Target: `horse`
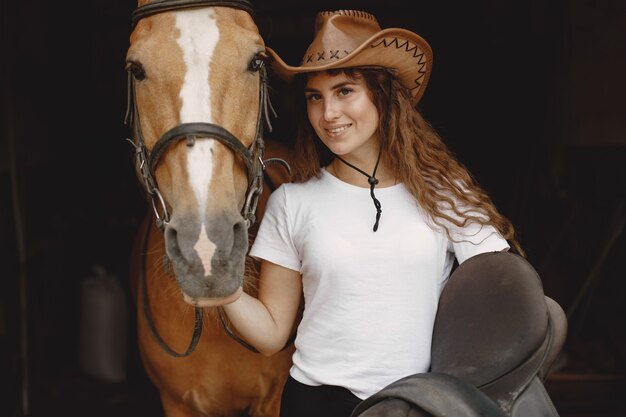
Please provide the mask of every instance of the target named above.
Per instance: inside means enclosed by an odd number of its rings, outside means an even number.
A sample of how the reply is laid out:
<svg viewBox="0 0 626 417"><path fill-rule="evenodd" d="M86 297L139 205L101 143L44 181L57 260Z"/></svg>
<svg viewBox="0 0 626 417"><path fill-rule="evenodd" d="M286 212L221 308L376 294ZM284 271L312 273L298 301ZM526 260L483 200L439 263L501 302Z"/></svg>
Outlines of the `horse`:
<svg viewBox="0 0 626 417"><path fill-rule="evenodd" d="M133 28L126 57L128 76L128 107L125 122L132 127L137 176L151 205L134 241L130 267L132 294L136 305L137 345L145 372L159 392L162 408L167 417L208 416L231 416L274 417L278 415L281 392L291 364L292 344L270 358L259 354L233 331L219 306L236 298L242 288L254 296L258 265L246 254L271 190L289 179L289 174L270 164L286 165L290 150L278 141L264 140L264 127L268 125L271 107L269 103L265 46L254 20L252 6L247 0L139 0L131 19Z"/></svg>

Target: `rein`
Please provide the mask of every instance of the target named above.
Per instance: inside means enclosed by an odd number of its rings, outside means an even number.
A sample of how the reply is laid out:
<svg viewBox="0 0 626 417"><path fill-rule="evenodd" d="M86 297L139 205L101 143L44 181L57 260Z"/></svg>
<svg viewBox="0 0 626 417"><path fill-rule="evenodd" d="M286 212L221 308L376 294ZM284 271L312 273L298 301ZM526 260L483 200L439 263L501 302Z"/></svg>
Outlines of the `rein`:
<svg viewBox="0 0 626 417"><path fill-rule="evenodd" d="M147 224L142 244L142 251L140 254L140 273L142 305L142 309L146 322L151 333L163 350L172 356L177 357L185 357L191 354L195 349L199 341L202 331L203 326L202 315L202 309L197 307L195 309L194 328L191 340L185 352L180 353L172 349L163 339L158 332L150 314L147 288L146 269L146 263L144 254L147 252L147 246L151 227Z"/></svg>
<svg viewBox="0 0 626 417"><path fill-rule="evenodd" d="M257 54L250 64L250 70L258 71L260 80L259 103L255 137L249 148L245 147L239 139L222 126L216 124L203 122L183 123L173 127L162 135L151 150L147 148L141 129L135 91L135 80L132 71L128 71L128 91L125 123L132 127L134 140L127 139L135 148L136 166L146 190L150 196L157 229L164 231L170 220L170 214L166 203L157 186L155 171L162 155L170 145L184 139L189 147L194 146L196 140L205 138L214 139L225 145L241 158L246 167L248 178L248 186L242 213L247 229L257 221L255 214L260 196L263 190L263 176L266 165L276 163L282 165L290 174L291 170L287 162L280 158L272 158L264 159L265 145L263 136L265 123L270 133L272 129L269 117L270 109L275 118L276 114L269 100L267 72L262 55ZM133 11L131 18L132 28L143 18L164 12L200 7L228 7L246 11L252 16L253 12L252 4L246 0L221 1L217 0L157 0L138 7ZM177 352L170 348L159 334L150 315L146 284L145 259L144 255L151 227L147 227L141 257L142 308L149 329L161 347L169 354L176 357L185 357L193 352L199 340L202 329L202 308L195 307L195 316L194 331L189 345L184 353ZM224 329L228 335L249 350L258 351L231 331L224 316L223 309L219 307L219 317Z"/></svg>

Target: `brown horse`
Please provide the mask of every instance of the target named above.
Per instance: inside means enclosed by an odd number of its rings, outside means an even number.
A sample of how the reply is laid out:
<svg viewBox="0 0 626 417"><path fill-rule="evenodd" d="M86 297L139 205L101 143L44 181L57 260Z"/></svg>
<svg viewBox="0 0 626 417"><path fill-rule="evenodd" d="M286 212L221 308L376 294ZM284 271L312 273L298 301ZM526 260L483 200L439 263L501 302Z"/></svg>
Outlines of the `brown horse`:
<svg viewBox="0 0 626 417"><path fill-rule="evenodd" d="M140 0L133 16L133 29L125 63L129 74L129 108L127 119L133 130L138 176L154 209L138 232L131 263L133 290L137 303L138 346L145 369L160 393L163 408L167 417L190 416L243 416L267 417L278 415L280 394L291 363L292 345L270 359L252 351L230 330L216 306L236 297L242 283L246 291L254 294L255 268L246 251L254 234L255 207L261 216L268 194L268 180L277 185L289 179L278 167L265 170L266 164L289 154L279 143L263 141L263 128L268 115L267 79L264 65L265 47L251 14L251 6L247 1L159 0L151 2Z"/></svg>

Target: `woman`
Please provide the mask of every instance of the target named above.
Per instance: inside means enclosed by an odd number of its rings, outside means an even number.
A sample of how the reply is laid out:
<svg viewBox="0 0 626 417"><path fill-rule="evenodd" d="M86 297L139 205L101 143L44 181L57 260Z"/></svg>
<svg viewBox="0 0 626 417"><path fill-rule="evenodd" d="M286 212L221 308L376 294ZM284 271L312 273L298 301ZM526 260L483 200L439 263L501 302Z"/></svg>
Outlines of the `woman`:
<svg viewBox="0 0 626 417"><path fill-rule="evenodd" d="M302 107L295 148L295 182L281 186L271 196L250 255L262 260L258 299L245 294L225 308L230 320L244 338L262 353L270 356L284 347L292 331L303 293L305 306L298 328L292 367L281 402L281 417L348 416L357 403L401 377L429 370L431 337L439 295L456 259L460 264L475 254L519 248L512 227L415 108L427 83L432 63L430 47L420 36L402 29L381 29L374 16L360 11L321 12L317 17L315 36L299 67L288 66L270 49L278 75L293 83Z"/></svg>

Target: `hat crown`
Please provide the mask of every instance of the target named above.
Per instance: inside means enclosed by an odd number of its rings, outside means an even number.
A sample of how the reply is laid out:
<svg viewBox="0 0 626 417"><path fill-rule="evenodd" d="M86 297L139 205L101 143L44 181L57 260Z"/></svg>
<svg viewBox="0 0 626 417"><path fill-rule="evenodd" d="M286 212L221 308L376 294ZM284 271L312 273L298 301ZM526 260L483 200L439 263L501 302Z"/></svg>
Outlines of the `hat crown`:
<svg viewBox="0 0 626 417"><path fill-rule="evenodd" d="M292 66L285 63L275 51L267 46L267 50L272 58L272 69L285 81L293 80L294 75L343 68L386 68L392 71L394 76L410 93L414 105L419 101L430 76L432 65L432 51L429 45L420 35L402 28L390 28L382 29L374 16L366 12L355 10L337 10L317 13L313 40L307 49L300 66Z"/></svg>
<svg viewBox="0 0 626 417"><path fill-rule="evenodd" d="M371 37L381 31L381 27L374 16L365 12L354 10L340 10L336 11L326 11L318 13L315 24L314 39L305 53L301 66L310 67L344 58Z"/></svg>

